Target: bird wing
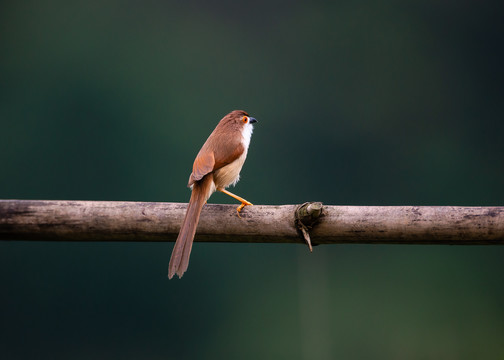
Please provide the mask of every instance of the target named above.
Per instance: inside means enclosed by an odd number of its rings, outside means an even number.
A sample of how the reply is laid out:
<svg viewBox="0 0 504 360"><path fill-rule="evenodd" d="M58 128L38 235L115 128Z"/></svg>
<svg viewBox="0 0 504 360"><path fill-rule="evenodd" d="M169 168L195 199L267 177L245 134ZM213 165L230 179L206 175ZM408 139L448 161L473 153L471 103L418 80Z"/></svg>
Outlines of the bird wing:
<svg viewBox="0 0 504 360"><path fill-rule="evenodd" d="M195 181L201 180L204 176L225 166L231 163L240 157L243 153L245 149L241 141L241 139L233 136L220 136L217 133L213 140L213 144L205 143L195 159L193 166L193 171L189 180L188 186L192 186Z"/></svg>

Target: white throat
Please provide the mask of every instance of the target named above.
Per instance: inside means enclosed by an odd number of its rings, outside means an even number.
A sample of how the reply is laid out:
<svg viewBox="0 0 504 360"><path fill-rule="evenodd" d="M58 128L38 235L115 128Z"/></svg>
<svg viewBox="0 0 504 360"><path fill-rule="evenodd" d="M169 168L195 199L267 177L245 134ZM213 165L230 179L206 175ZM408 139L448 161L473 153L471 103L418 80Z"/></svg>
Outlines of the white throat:
<svg viewBox="0 0 504 360"><path fill-rule="evenodd" d="M245 151L247 151L250 144L250 142L253 130L253 125L250 123L246 123L243 128L242 132L242 136L243 140L242 140Z"/></svg>

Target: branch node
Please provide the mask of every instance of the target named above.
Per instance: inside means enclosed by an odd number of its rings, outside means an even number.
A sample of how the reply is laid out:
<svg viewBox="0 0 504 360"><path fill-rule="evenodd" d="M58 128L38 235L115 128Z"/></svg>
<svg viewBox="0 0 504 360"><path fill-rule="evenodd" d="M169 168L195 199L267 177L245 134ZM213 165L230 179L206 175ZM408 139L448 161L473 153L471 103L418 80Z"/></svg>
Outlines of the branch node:
<svg viewBox="0 0 504 360"><path fill-rule="evenodd" d="M311 240L309 232L317 222L323 214L323 204L320 202L305 202L296 209L295 214L295 223L296 227L300 232L309 248L310 252L313 252Z"/></svg>

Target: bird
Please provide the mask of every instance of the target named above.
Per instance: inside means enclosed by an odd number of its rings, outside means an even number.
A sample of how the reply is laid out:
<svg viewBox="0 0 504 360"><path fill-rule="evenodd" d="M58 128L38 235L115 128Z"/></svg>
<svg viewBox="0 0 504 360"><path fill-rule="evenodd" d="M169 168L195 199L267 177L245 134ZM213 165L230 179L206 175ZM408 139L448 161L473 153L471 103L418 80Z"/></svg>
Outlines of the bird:
<svg viewBox="0 0 504 360"><path fill-rule="evenodd" d="M173 248L168 269L168 278L170 279L176 274L181 278L188 268L189 260L193 242L202 209L213 192L219 191L236 199L241 203L236 210L239 217L243 208L254 204L226 190L230 185L236 185L240 178L240 173L247 155L253 130L253 124L258 121L243 110L234 110L223 117L205 142L194 160L192 171L189 178L188 185L192 191L188 206L177 239Z"/></svg>

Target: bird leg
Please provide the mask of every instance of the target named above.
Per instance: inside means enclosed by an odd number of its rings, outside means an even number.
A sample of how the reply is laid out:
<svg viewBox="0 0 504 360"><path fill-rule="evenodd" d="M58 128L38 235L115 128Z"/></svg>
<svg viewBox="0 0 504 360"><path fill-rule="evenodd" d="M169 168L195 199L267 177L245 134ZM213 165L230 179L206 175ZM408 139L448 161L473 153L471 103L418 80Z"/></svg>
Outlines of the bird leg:
<svg viewBox="0 0 504 360"><path fill-rule="evenodd" d="M240 215L240 211L246 206L250 206L253 205L253 204L246 200L228 191L223 188L218 188L217 190L232 197L237 200L241 202L241 204L237 209L238 216L241 217Z"/></svg>

